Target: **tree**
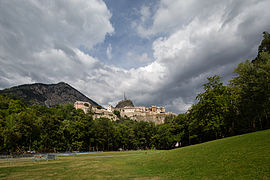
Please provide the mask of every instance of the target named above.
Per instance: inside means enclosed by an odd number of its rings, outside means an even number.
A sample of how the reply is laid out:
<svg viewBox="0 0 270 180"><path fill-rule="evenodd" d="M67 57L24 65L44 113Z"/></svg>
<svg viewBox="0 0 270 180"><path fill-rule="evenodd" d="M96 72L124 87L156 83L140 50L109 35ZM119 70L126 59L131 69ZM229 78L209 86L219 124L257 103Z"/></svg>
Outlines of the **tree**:
<svg viewBox="0 0 270 180"><path fill-rule="evenodd" d="M133 129L135 136L136 141L137 139L137 145L139 149L146 149L150 148L155 144L151 143L153 142L153 138L155 131L154 124L151 122L139 121L134 124Z"/></svg>
<svg viewBox="0 0 270 180"><path fill-rule="evenodd" d="M154 138L156 142L155 143L157 148L160 149L171 149L175 145L175 141L173 137L172 130L172 126L171 128L170 124L162 124L158 126L157 127L157 132Z"/></svg>
<svg viewBox="0 0 270 180"><path fill-rule="evenodd" d="M249 125L249 129L246 131L261 129L269 127L269 117L270 93L270 56L268 52L261 52L259 56L257 57L256 61L251 62L247 60L246 62L239 64L235 71L236 76L231 80L231 85L239 88L239 92L240 98L239 107L242 117L247 121Z"/></svg>
<svg viewBox="0 0 270 180"><path fill-rule="evenodd" d="M114 110L113 113L119 118L121 118L120 111L116 110Z"/></svg>
<svg viewBox="0 0 270 180"><path fill-rule="evenodd" d="M94 120L94 126L93 126L95 130L95 139L96 149L103 150L112 150L113 144L114 131L112 121L106 118L100 118Z"/></svg>
<svg viewBox="0 0 270 180"><path fill-rule="evenodd" d="M193 106L189 116L196 120L199 126L202 130L204 134L203 141L215 138L216 139L224 136L224 127L226 118L229 108L228 96L226 92L226 88L220 80L220 76L207 77L208 82L203 85L205 91L197 96L198 103L194 106Z"/></svg>
<svg viewBox="0 0 270 180"><path fill-rule="evenodd" d="M270 53L270 34L267 32L263 32L263 36L264 38L261 43L258 49L258 57L260 57L260 53L265 52L266 52Z"/></svg>
<svg viewBox="0 0 270 180"><path fill-rule="evenodd" d="M187 115L185 114L179 114L179 115L172 119L171 123L172 123L173 130L172 133L173 133L175 142L181 143L180 146L183 146L188 145L188 122Z"/></svg>

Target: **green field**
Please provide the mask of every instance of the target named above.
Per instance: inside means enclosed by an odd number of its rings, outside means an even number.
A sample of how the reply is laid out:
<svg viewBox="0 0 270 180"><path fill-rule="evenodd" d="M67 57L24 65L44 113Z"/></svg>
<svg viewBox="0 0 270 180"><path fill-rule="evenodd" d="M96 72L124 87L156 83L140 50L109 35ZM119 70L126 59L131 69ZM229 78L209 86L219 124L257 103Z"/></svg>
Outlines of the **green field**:
<svg viewBox="0 0 270 180"><path fill-rule="evenodd" d="M137 151L115 152L108 152L86 155L82 155L63 157L59 157L59 160L54 160L48 161L43 160L34 162L30 159L25 159L10 161L0 160L0 179L270 179L270 130L257 132L223 139L186 147L168 151Z"/></svg>

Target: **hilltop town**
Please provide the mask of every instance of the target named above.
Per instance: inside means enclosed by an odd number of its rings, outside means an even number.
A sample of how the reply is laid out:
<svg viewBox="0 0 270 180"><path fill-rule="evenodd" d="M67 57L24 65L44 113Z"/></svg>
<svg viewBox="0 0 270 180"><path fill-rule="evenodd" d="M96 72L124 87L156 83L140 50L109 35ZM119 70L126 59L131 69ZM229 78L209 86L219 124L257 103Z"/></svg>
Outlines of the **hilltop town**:
<svg viewBox="0 0 270 180"><path fill-rule="evenodd" d="M120 101L114 108L111 104L106 108L101 107L100 105L77 90L68 84L63 82L55 84L41 84L43 83L27 84L21 85L5 89L0 91L0 94L4 94L8 95L11 94L15 95L18 99L24 99L28 104L35 105L43 105L48 107L52 107L58 104L62 105L67 104L73 104L76 109L83 109L84 113L92 115L93 119L102 118L107 118L113 121L115 121L121 118L128 118L132 120L138 121L142 121L153 122L156 124L163 124L167 116L175 116L175 113L166 112L164 107L160 107L154 105L150 107L140 106L135 106L131 100L126 98L124 93L124 100Z"/></svg>
<svg viewBox="0 0 270 180"><path fill-rule="evenodd" d="M102 117L110 119L113 121L117 120L122 117L130 118L131 120L142 121L153 122L156 124L162 124L167 116L173 116L176 114L169 112L165 112L165 108L164 107L154 106L149 107L141 106L134 106L132 101L128 99L125 99L121 101L114 107L112 105L108 105L107 109L98 106L96 107L92 106L89 102L77 101L73 104L76 109L81 109L87 114L92 114L94 119L98 118L102 118Z"/></svg>

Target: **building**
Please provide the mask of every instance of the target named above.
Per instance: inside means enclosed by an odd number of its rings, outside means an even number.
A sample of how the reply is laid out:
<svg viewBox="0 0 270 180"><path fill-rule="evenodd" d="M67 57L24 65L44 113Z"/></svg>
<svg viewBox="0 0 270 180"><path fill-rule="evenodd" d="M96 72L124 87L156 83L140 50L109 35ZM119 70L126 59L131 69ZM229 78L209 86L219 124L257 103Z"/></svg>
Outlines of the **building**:
<svg viewBox="0 0 270 180"><path fill-rule="evenodd" d="M109 105L108 106L107 110L110 112L113 112L114 109L113 106Z"/></svg>
<svg viewBox="0 0 270 180"><path fill-rule="evenodd" d="M120 101L116 107L109 105L107 109L99 109L95 107L91 107L93 106L88 102L76 101L73 106L77 109L81 109L86 113L90 113L92 114L94 119L99 118L106 118L110 119L114 121L118 119L120 119L114 114L114 110L120 111L120 116L123 117L127 117L133 120L140 121L144 121L153 122L156 124L162 124L167 116L171 116L175 114L165 112L165 107L153 106L149 107L141 106L136 107L131 100L122 100L124 101Z"/></svg>
<svg viewBox="0 0 270 180"><path fill-rule="evenodd" d="M107 109L100 108L102 109L100 109L96 107L92 107L92 106L89 102L77 101L74 104L74 108L77 109L81 109L87 114L91 114L93 117L93 119L101 118L104 117L102 118L107 118L115 121L116 120L119 118L114 114L113 113L112 107L113 109L112 105L110 110L109 108Z"/></svg>
<svg viewBox="0 0 270 180"><path fill-rule="evenodd" d="M74 103L74 108L77 109L81 109L85 112L83 113L89 113L91 110L92 106L89 102L77 101Z"/></svg>
<svg viewBox="0 0 270 180"><path fill-rule="evenodd" d="M123 117L127 117L133 120L140 121L144 121L153 122L156 124L160 124L164 123L165 117L173 114L169 113L166 113L165 111L165 107L153 106L149 107L141 106L134 106L132 101L130 100L125 99L125 100L120 101L115 108L111 107L110 106L110 110L111 108L120 112L120 116Z"/></svg>

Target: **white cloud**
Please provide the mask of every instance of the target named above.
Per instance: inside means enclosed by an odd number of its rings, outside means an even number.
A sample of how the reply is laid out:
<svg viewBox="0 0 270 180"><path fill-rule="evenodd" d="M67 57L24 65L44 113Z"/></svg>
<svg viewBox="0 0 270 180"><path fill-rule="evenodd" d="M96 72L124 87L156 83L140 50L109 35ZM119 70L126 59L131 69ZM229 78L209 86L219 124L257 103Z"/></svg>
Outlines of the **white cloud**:
<svg viewBox="0 0 270 180"><path fill-rule="evenodd" d="M144 7L143 5L140 11L141 15L141 22L144 23L147 21L148 21L149 17L150 19L151 13L149 7L144 5Z"/></svg>
<svg viewBox="0 0 270 180"><path fill-rule="evenodd" d="M111 44L109 44L106 50L106 54L108 59L112 59L112 48Z"/></svg>
<svg viewBox="0 0 270 180"><path fill-rule="evenodd" d="M83 58L75 57L74 49L83 46L90 49L96 44L103 41L106 34L111 34L114 30L109 20L111 15L104 2L97 0L92 0L86 1L82 0L74 1L70 0L66 1L62 0L56 1L17 1L11 0L1 2L0 11L0 58L1 66L0 73L6 84L12 85L19 84L11 77L4 77L11 72L17 73L24 77L25 81L20 81L20 83L25 83L39 81L50 81L34 69L42 66L50 66L53 70L59 68L66 67L66 71L70 73L73 67L65 60L69 59L74 65L80 62ZM33 66L33 69L28 69ZM48 74L52 73L49 70ZM60 74L62 72L56 71Z"/></svg>
<svg viewBox="0 0 270 180"><path fill-rule="evenodd" d="M192 106L193 102L194 101L192 101L188 103L187 103L180 97L178 98L173 99L171 103L166 106L168 110L169 109L173 109L175 112L184 113Z"/></svg>
<svg viewBox="0 0 270 180"><path fill-rule="evenodd" d="M146 26L145 22L141 20L137 25L137 30L138 34L142 37L147 37L156 35L160 33L163 34L169 35L187 26L195 19L200 21L204 21L210 17L208 16L223 13L224 23L226 23L238 16L240 14L245 14L246 11L251 12L251 9L255 8L251 6L256 6L267 5L261 9L265 11L268 4L268 0L248 0L228 1L210 0L206 1L190 0L189 1L181 0L176 1L172 0L161 0L158 5L158 8L152 17L152 22L150 26ZM144 15L141 13L141 17L143 20ZM143 5L140 10L143 11L144 7Z"/></svg>

